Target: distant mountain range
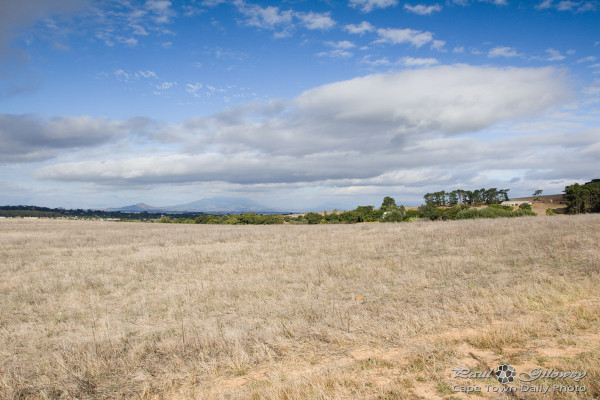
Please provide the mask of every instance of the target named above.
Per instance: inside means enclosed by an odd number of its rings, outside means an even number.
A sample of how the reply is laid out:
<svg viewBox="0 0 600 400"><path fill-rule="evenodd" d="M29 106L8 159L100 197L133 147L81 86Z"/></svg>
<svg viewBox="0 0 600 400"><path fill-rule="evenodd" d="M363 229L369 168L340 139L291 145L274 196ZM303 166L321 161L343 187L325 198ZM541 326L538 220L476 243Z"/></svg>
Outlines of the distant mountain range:
<svg viewBox="0 0 600 400"><path fill-rule="evenodd" d="M233 197L208 197L190 203L168 206L157 207L142 203L116 208L109 208L108 211L135 212L163 212L178 213L193 212L216 213L243 213L247 212L264 213L275 213L284 211L271 208L249 199Z"/></svg>

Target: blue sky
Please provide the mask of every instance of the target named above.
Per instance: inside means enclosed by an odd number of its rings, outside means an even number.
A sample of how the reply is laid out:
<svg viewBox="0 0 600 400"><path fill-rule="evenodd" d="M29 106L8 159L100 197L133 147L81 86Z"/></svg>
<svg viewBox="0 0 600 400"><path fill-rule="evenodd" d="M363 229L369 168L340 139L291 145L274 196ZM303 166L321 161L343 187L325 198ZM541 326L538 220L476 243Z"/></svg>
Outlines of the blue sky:
<svg viewBox="0 0 600 400"><path fill-rule="evenodd" d="M529 195L539 188L546 193L560 193L566 185L599 177L600 163L600 1L441 0L437 1L361 0L339 1L166 1L21 0L0 3L0 203L89 208L118 206L140 202L156 205L179 204L214 195L248 197L277 208L306 208L324 206L351 208L361 204L378 205L386 194L405 204L420 204L424 192L487 187L510 188L512 196Z"/></svg>

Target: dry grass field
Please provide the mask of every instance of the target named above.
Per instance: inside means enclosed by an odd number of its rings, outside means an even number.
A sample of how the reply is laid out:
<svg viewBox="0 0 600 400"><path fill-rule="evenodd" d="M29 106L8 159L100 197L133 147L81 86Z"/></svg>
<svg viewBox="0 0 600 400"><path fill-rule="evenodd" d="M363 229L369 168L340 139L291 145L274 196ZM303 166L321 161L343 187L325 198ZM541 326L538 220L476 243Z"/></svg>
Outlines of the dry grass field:
<svg viewBox="0 0 600 400"><path fill-rule="evenodd" d="M113 399L465 399L469 398L600 399L600 215L584 215L396 224L242 226L153 224L44 220L0 220L0 399ZM535 368L587 372L584 393L563 392L499 394L485 391L485 385L503 386L492 378L454 379L452 368L466 367L480 372L504 363L514 366L518 372ZM483 391L468 395L452 390L454 385L483 385ZM574 385L568 379L538 380L535 385Z"/></svg>

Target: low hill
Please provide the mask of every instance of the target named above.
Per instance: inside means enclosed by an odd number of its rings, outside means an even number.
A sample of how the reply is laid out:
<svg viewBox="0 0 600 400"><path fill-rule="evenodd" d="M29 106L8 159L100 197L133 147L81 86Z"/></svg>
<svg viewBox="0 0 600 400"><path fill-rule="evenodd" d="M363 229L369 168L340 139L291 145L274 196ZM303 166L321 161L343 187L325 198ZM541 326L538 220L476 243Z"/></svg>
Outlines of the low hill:
<svg viewBox="0 0 600 400"><path fill-rule="evenodd" d="M136 203L138 204L126 206L118 208L112 208L106 209L109 211L133 212L159 212L164 211L163 208L158 207L154 207L144 203Z"/></svg>
<svg viewBox="0 0 600 400"><path fill-rule="evenodd" d="M212 213L244 213L248 212L261 213L274 213L283 211L271 208L250 199L234 197L209 197L188 203L168 206L156 207L143 203L117 208L110 208L109 211L136 212L154 212L177 213L195 212Z"/></svg>

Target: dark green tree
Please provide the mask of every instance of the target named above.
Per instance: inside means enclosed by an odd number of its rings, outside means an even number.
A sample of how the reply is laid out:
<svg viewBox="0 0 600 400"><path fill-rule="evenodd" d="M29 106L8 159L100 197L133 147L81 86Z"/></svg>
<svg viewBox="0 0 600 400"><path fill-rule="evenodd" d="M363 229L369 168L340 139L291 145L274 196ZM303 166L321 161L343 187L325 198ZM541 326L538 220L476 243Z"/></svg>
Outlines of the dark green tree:
<svg viewBox="0 0 600 400"><path fill-rule="evenodd" d="M304 217L304 219L308 221L309 224L318 224L323 218L324 217L320 214L313 212L309 212L311 213L307 213Z"/></svg>
<svg viewBox="0 0 600 400"><path fill-rule="evenodd" d="M389 196L386 196L383 200L382 204L380 208L383 211L390 211L396 209L397 207L395 200L395 199Z"/></svg>
<svg viewBox="0 0 600 400"><path fill-rule="evenodd" d="M600 179L593 179L593 180L582 185L576 183L572 185L565 187L565 196L567 203L567 213L572 214L600 212Z"/></svg>

